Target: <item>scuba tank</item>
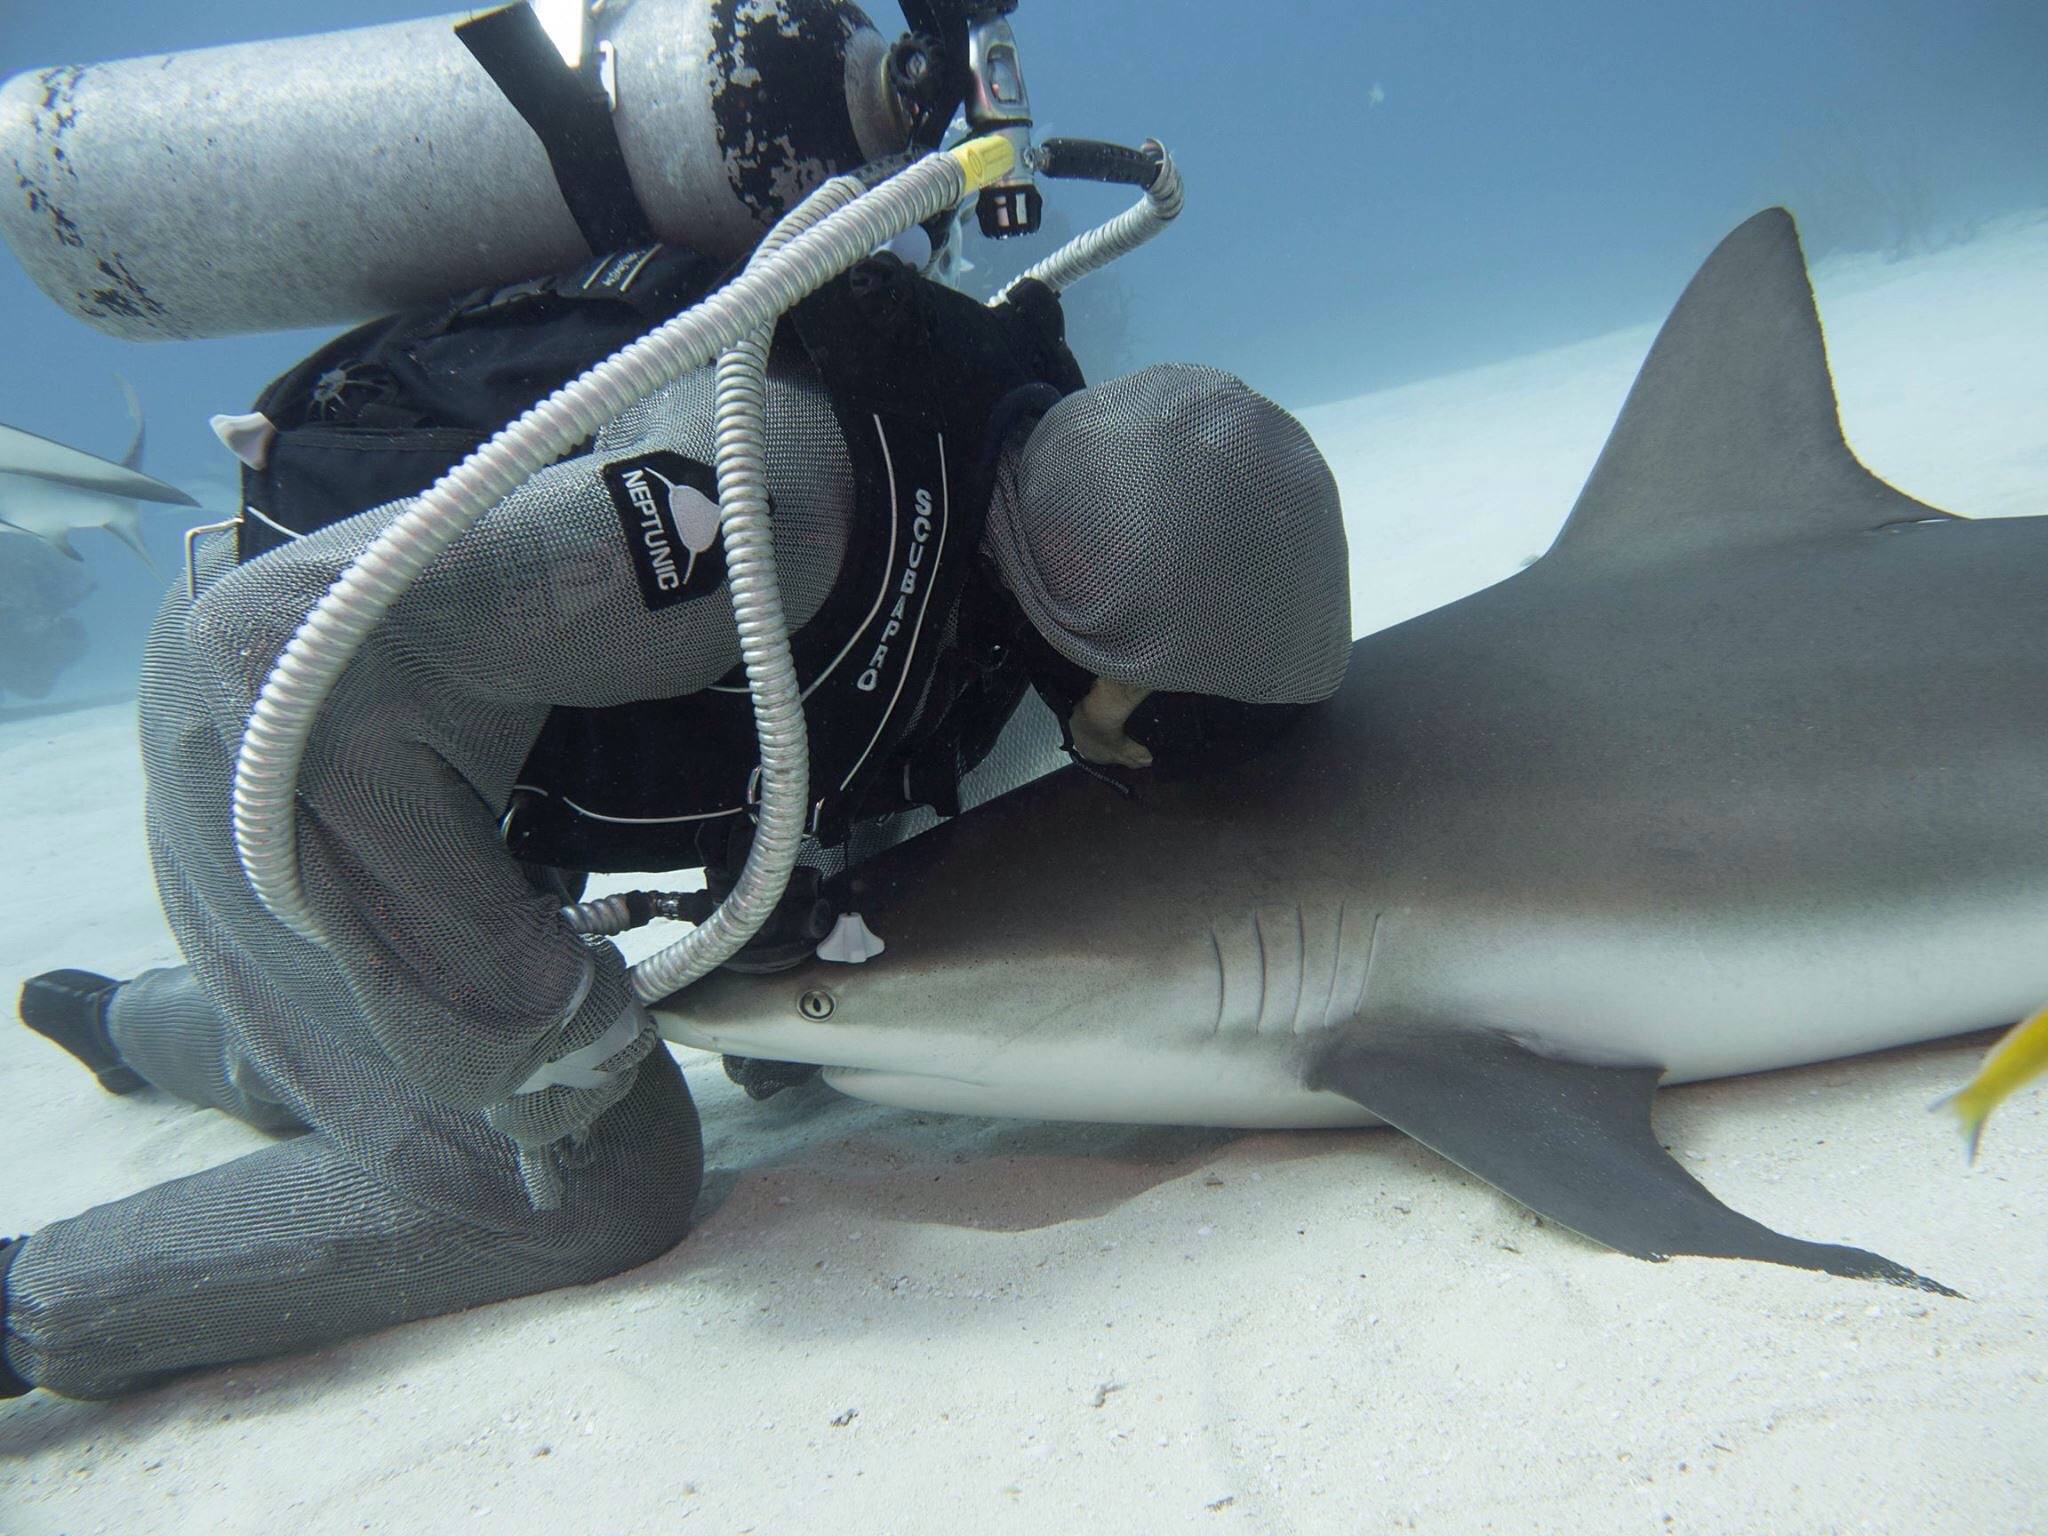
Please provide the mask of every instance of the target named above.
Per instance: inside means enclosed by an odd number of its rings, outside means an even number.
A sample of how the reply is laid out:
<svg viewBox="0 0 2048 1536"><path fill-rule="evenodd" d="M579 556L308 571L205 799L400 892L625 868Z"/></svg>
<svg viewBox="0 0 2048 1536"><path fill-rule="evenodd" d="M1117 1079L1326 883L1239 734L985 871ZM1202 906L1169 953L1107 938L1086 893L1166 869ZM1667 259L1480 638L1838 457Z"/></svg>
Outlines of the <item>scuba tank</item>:
<svg viewBox="0 0 2048 1536"><path fill-rule="evenodd" d="M46 295L101 330L126 339L194 337L334 324L416 307L455 294L563 270L598 254L656 240L684 244L722 263L747 253L778 214L821 180L910 146L916 109L891 86L890 48L851 0L618 0L573 8L582 36L553 41L530 6L23 74L0 86L0 162L12 166L23 195L0 202L0 235Z"/></svg>
<svg viewBox="0 0 2048 1536"><path fill-rule="evenodd" d="M268 675L248 718L234 768L235 854L258 899L284 924L323 943L298 867L296 782L317 720L354 654L431 563L494 505L623 411L691 370L717 361L719 531L760 752L747 793L753 836L730 892L708 913L679 900L599 902L563 913L577 932L609 932L659 913L701 919L690 934L633 969L634 996L658 1001L737 954L782 904L812 811L804 704L775 581L764 470L766 352L777 321L874 252L921 226L937 248L968 197L991 238L1029 234L1040 224L1039 176L1101 180L1142 188L1138 204L1041 260L990 304L1046 298L1153 237L1181 211L1180 179L1164 149L1031 138L1031 112L1008 19L1018 0L900 0L911 31L886 48L851 0L525 0L456 23L428 21L105 65L45 69L0 85L0 138L23 198L0 206L0 233L47 295L110 334L140 340L300 327L437 304L466 289L516 287L563 297L542 275L591 262L571 284L580 298L622 299L667 241L685 266L752 257L708 296L562 385L432 478L316 601ZM260 416L216 419L223 440L250 469L263 470L279 425ZM857 961L879 951L870 936L833 957ZM957 109L970 136L940 152Z"/></svg>

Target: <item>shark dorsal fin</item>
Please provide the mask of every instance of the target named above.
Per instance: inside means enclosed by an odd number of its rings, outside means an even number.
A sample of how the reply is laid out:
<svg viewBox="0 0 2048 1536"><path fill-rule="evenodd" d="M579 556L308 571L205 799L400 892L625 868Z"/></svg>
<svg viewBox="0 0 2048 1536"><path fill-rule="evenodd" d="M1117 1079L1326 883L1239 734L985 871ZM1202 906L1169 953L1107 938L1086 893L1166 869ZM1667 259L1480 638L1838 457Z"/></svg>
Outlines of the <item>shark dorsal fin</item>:
<svg viewBox="0 0 2048 1536"><path fill-rule="evenodd" d="M119 462L125 468L141 474L146 432L144 413L138 396L126 377L116 374L115 379L122 393L133 427L132 437L128 448Z"/></svg>
<svg viewBox="0 0 2048 1536"><path fill-rule="evenodd" d="M1894 490L1862 467L1844 439L1815 303L1793 219L1776 207L1752 217L1723 240L1694 277L1656 339L1594 469L1547 559L1636 565L1901 521L1948 516Z"/></svg>

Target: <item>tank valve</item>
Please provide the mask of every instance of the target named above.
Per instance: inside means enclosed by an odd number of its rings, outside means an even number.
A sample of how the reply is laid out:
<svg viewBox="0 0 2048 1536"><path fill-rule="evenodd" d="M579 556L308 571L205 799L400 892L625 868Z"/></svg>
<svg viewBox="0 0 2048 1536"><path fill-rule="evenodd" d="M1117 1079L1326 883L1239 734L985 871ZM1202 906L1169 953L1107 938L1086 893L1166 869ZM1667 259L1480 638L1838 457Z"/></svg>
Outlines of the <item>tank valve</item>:
<svg viewBox="0 0 2048 1536"><path fill-rule="evenodd" d="M1009 18L1019 0L902 0L901 9L913 29L894 45L887 58L887 85L910 129L911 143L930 148L939 145L957 108L963 113L970 136L999 135L1009 141L1015 156L1011 172L981 192L976 206L981 231L993 239L1034 233L1042 222L1043 202L1035 178L1031 107Z"/></svg>
<svg viewBox="0 0 2048 1536"><path fill-rule="evenodd" d="M979 9L970 20L968 58L970 81L965 107L968 125L974 134L1000 134L1012 143L1016 161L1010 174L981 191L977 206L978 225L985 237L1006 238L1036 233L1043 218L1043 197L1035 182L1031 108L1008 15L1016 0Z"/></svg>

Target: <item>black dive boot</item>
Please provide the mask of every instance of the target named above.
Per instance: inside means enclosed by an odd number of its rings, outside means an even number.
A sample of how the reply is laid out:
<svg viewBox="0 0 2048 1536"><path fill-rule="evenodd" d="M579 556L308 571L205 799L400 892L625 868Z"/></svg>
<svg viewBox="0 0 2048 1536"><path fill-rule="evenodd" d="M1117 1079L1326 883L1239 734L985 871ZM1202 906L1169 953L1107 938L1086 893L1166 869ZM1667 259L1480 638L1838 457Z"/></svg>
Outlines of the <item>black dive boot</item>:
<svg viewBox="0 0 2048 1536"><path fill-rule="evenodd" d="M47 972L23 983L18 1012L25 1025L63 1048L93 1072L102 1089L117 1095L132 1094L146 1085L144 1079L123 1063L109 1036L106 1020L107 1005L120 982L90 972L69 969Z"/></svg>

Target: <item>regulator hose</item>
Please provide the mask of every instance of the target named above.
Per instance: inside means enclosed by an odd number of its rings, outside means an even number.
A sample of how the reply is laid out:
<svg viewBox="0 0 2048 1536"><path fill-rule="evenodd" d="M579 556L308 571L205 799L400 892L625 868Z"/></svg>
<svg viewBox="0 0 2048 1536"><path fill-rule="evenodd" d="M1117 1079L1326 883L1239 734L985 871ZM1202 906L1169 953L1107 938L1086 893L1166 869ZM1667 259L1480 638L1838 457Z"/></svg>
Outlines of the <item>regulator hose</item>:
<svg viewBox="0 0 2048 1536"><path fill-rule="evenodd" d="M631 969L633 993L642 1003L656 1002L701 977L742 949L779 906L800 852L807 822L809 768L801 683L794 666L775 564L766 467L766 364L774 328L767 324L744 336L721 354L716 370L715 453L720 521L729 585L753 707L759 746L760 787L753 839L735 885L706 922ZM867 190L857 177L839 177L822 184L769 232L748 263L748 272L769 265L787 244L819 221L860 199Z"/></svg>
<svg viewBox="0 0 2048 1536"><path fill-rule="evenodd" d="M1056 179L1082 179L1149 189L1158 179L1161 161L1156 144L1140 149L1104 141L1067 138L1049 138L1038 145L1037 172Z"/></svg>
<svg viewBox="0 0 2048 1536"><path fill-rule="evenodd" d="M708 920L717 906L715 898L705 891L671 892L637 891L622 892L560 908L560 917L576 934L590 936L613 936L644 926L657 918L698 923Z"/></svg>
<svg viewBox="0 0 2048 1536"><path fill-rule="evenodd" d="M1005 286L990 303L1002 303L1023 281L1037 281L1057 293L1151 240L1183 210L1183 185L1171 156L1157 140L1147 140L1136 152L1089 141L1049 140L1050 166L1042 158L1040 168L1047 174L1139 184L1145 189L1141 200L1109 222L1082 234ZM1149 181L1136 181L1139 160L1153 167Z"/></svg>
<svg viewBox="0 0 2048 1536"><path fill-rule="evenodd" d="M232 820L238 859L258 899L279 920L314 942L322 942L299 867L295 820L297 781L311 734L334 685L370 633L433 560L487 512L555 459L633 405L763 327L902 230L952 206L1009 171L1015 155L1008 142L991 135L921 159L903 172L818 222L768 259L530 408L419 496L341 574L304 620L267 676L250 716L234 769Z"/></svg>

